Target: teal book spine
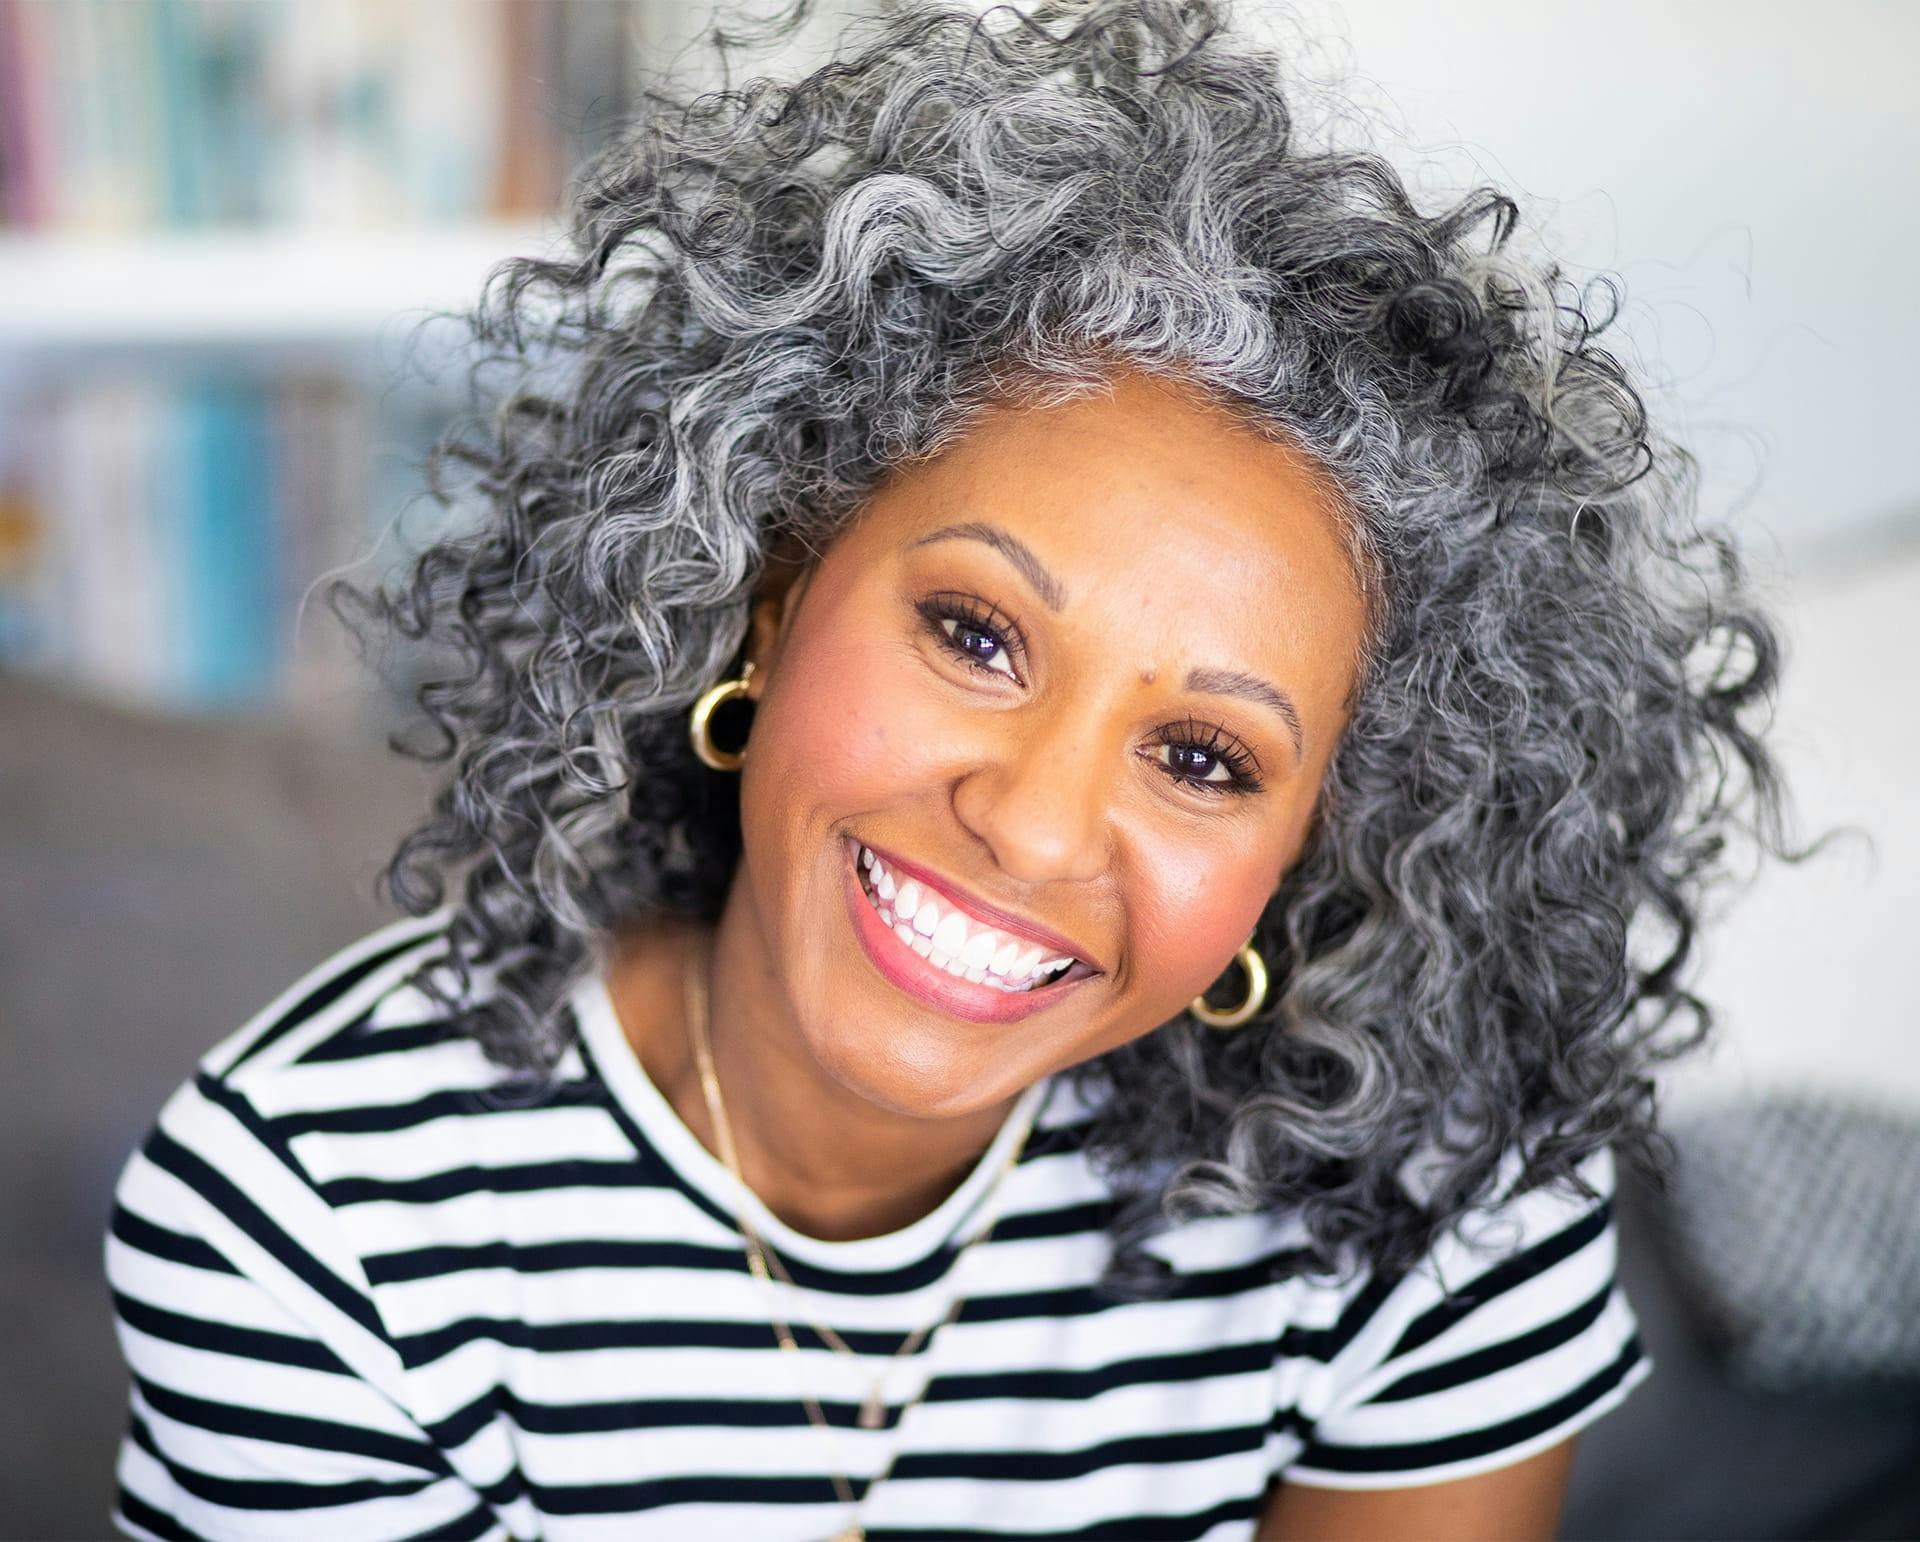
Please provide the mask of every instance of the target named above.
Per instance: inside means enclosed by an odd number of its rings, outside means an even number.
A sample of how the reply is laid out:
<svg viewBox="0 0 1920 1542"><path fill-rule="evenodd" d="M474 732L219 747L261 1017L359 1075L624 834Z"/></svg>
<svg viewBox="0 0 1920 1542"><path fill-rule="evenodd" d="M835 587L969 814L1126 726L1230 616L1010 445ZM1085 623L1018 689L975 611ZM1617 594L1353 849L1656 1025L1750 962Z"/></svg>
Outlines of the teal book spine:
<svg viewBox="0 0 1920 1542"><path fill-rule="evenodd" d="M185 538L188 689L192 704L213 709L260 704L272 695L279 673L279 630L275 622L279 561L267 404L256 387L222 382L190 388L191 406L183 426L189 472Z"/></svg>

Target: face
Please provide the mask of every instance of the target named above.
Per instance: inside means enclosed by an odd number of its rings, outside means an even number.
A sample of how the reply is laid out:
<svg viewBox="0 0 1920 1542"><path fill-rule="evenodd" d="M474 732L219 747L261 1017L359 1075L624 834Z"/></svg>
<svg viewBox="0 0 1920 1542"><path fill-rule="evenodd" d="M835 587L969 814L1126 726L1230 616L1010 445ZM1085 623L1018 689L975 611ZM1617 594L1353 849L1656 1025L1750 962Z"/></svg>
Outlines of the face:
<svg viewBox="0 0 1920 1542"><path fill-rule="evenodd" d="M1304 458L1251 435L1184 386L1126 373L1111 392L1055 408L999 408L950 450L887 481L821 559L755 616L756 708L741 786L744 859L735 885L805 1045L830 1076L878 1105L926 1117L957 1116L1003 1102L1042 1075L1090 1058L1163 1024L1226 970L1305 841L1322 778L1343 729L1366 617L1330 489ZM939 930L923 955L894 932L908 877L942 917L959 908L969 940L990 922L1002 935L973 947L1079 959L1060 981L1015 994L938 969ZM894 888L891 902L861 862L860 845L876 851Z"/></svg>

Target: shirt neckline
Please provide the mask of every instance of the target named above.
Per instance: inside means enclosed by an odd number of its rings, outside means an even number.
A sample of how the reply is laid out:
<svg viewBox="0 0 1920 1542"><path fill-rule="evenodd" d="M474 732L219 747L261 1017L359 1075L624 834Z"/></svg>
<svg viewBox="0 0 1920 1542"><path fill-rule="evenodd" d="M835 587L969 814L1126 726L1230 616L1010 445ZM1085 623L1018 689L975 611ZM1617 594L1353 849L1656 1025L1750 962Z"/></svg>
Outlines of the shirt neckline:
<svg viewBox="0 0 1920 1542"><path fill-rule="evenodd" d="M852 1271L896 1269L922 1261L956 1236L984 1200L1030 1113L1038 1133L1040 1107L1055 1080L1050 1073L1023 1090L989 1146L962 1182L931 1212L901 1229L867 1238L837 1241L814 1237L789 1226L700 1142L648 1075L621 1025L601 968L590 968L573 987L569 997L581 1034L614 1098L661 1158L689 1185L731 1216L737 1211L776 1252L831 1269ZM997 1215L1016 1176L1011 1172L991 1198ZM992 1224L983 1211L976 1224Z"/></svg>

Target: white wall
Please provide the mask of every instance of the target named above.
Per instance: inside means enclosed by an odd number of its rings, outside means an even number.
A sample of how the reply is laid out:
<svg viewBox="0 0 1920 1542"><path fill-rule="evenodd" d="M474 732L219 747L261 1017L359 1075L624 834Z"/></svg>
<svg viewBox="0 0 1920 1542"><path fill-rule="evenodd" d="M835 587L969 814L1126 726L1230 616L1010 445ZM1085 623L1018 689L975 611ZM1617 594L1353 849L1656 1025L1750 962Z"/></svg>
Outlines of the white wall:
<svg viewBox="0 0 1920 1542"><path fill-rule="evenodd" d="M1544 0L1302 0L1290 6L1242 0L1237 13L1252 30L1284 43L1310 79L1339 86L1370 118L1396 160L1443 189L1490 179L1521 198L1524 223L1544 226L1545 244L1575 272L1618 271L1630 301L1624 322L1643 362L1665 386L1660 404L1707 464L1709 500L1775 532L1796 561L1873 522L1920 515L1920 291L1912 261L1920 245L1919 6L1902 0L1833 0L1816 6L1773 0L1586 0L1575 5Z"/></svg>
<svg viewBox="0 0 1920 1542"><path fill-rule="evenodd" d="M1784 590L1781 607L1791 650L1781 696L1775 741L1806 819L1806 835L1842 830L1824 852L1801 865L1772 869L1707 932L1700 992L1718 1007L1726 1033L1706 1058L1674 1067L1668 1083L1677 1106L1765 1088L1814 1087L1920 1108L1920 776L1920 693L1915 687L1913 626L1920 613L1920 538L1805 575Z"/></svg>

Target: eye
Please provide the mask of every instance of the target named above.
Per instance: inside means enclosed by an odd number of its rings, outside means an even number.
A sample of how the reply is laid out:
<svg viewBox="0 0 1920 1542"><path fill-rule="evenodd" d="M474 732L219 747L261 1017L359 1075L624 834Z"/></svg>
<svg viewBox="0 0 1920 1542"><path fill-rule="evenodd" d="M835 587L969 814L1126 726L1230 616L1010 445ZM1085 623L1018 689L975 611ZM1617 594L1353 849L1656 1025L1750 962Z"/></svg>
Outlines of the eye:
<svg viewBox="0 0 1920 1542"><path fill-rule="evenodd" d="M1012 669L1010 654L1018 650L1018 630L994 610L967 595L935 594L915 606L946 650L978 671L1018 681L1019 677Z"/></svg>
<svg viewBox="0 0 1920 1542"><path fill-rule="evenodd" d="M1154 749L1167 751L1165 758L1156 756L1160 763L1167 766L1174 778L1210 796L1259 792L1264 784L1257 773L1253 757L1218 725L1202 723L1189 717L1186 723L1163 729Z"/></svg>

